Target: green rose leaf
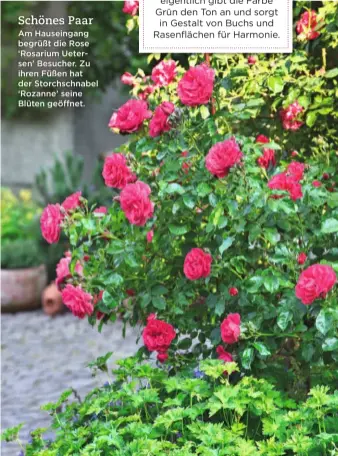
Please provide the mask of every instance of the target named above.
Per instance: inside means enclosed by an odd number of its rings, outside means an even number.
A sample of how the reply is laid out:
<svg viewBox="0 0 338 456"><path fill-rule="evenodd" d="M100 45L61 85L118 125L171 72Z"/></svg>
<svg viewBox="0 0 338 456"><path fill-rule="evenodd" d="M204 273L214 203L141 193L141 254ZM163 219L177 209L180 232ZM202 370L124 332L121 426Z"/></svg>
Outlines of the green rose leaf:
<svg viewBox="0 0 338 456"><path fill-rule="evenodd" d="M108 279L105 283L108 285L112 285L114 287L118 287L123 284L124 280L122 276L116 273L114 273L110 275Z"/></svg>
<svg viewBox="0 0 338 456"><path fill-rule="evenodd" d="M278 316L277 320L277 324L279 328L283 331L285 331L288 325L292 320L292 313L289 311L282 311Z"/></svg>
<svg viewBox="0 0 338 456"><path fill-rule="evenodd" d="M234 242L234 238L232 237L228 237L230 238L225 239L222 244L219 248L221 255L223 255L224 251L225 251L230 248L230 247L233 243Z"/></svg>
<svg viewBox="0 0 338 456"><path fill-rule="evenodd" d="M103 291L102 300L104 304L107 308L111 310L116 308L118 305L119 304L107 290Z"/></svg>
<svg viewBox="0 0 338 456"><path fill-rule="evenodd" d="M171 194L175 194L176 193L181 194L181 195L185 193L185 189L179 184L175 183L172 183L168 185L165 190L165 193Z"/></svg>
<svg viewBox="0 0 338 456"><path fill-rule="evenodd" d="M251 347L249 347L244 350L244 351L241 358L242 360L242 364L245 369L250 370L254 357L254 349Z"/></svg>
<svg viewBox="0 0 338 456"><path fill-rule="evenodd" d="M284 85L284 81L282 77L276 76L270 76L268 79L268 86L271 91L275 93L279 93L283 91Z"/></svg>
<svg viewBox="0 0 338 456"><path fill-rule="evenodd" d="M212 192L212 188L206 183L200 183L197 187L197 192L198 196L202 197L206 196Z"/></svg>
<svg viewBox="0 0 338 456"><path fill-rule="evenodd" d="M333 323L333 316L331 312L327 309L322 309L319 314L316 320L316 327L321 334L326 335L330 329Z"/></svg>
<svg viewBox="0 0 338 456"><path fill-rule="evenodd" d="M266 345L260 342L254 342L253 345L261 356L266 357L271 355L271 354L270 350L266 347Z"/></svg>
<svg viewBox="0 0 338 456"><path fill-rule="evenodd" d="M338 338L334 337L330 338L327 338L324 342L322 346L323 351L325 352L329 352L338 350Z"/></svg>
<svg viewBox="0 0 338 456"><path fill-rule="evenodd" d="M189 349L191 347L192 343L192 342L191 338L187 338L189 337L182 339L177 345L179 349Z"/></svg>
<svg viewBox="0 0 338 456"><path fill-rule="evenodd" d="M317 119L318 115L318 112L314 111L311 111L307 114L306 119L306 124L308 127L312 127L315 123Z"/></svg>
<svg viewBox="0 0 338 456"><path fill-rule="evenodd" d="M184 234L188 232L189 231L189 227L187 225L177 226L179 225L174 225L170 224L169 227L170 232L175 235L177 235L179 236Z"/></svg>
<svg viewBox="0 0 338 456"><path fill-rule="evenodd" d="M159 296L157 296L152 298L152 302L155 308L159 310L164 310L166 307L166 302L164 298Z"/></svg>
<svg viewBox="0 0 338 456"><path fill-rule="evenodd" d="M321 232L325 234L334 233L338 232L338 220L334 218L331 218L324 221L321 228Z"/></svg>
<svg viewBox="0 0 338 456"><path fill-rule="evenodd" d="M327 78L334 78L338 76L338 68L334 68L330 70L325 73L324 77Z"/></svg>

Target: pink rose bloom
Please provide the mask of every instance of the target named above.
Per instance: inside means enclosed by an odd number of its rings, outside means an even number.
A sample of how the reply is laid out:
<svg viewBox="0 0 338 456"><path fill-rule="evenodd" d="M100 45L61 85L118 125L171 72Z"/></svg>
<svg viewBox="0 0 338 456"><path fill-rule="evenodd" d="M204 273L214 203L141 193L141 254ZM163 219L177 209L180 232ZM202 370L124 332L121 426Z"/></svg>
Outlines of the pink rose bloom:
<svg viewBox="0 0 338 456"><path fill-rule="evenodd" d="M270 142L269 138L264 135L260 134L262 135L258 135L256 139L256 143L258 143L265 144Z"/></svg>
<svg viewBox="0 0 338 456"><path fill-rule="evenodd" d="M221 325L221 336L223 341L227 344L232 344L236 343L239 339L240 334L241 330L240 329L241 319L239 313L234 313L236 314L229 314L226 319L224 319Z"/></svg>
<svg viewBox="0 0 338 456"><path fill-rule="evenodd" d="M71 256L68 251L67 253L66 251L65 257L60 260L56 267L56 278L55 283L58 288L61 289L61 285L63 284L65 280L70 278L73 276L72 275L69 268L71 261ZM83 276L83 267L80 262L78 260L75 266L75 271L79 276Z"/></svg>
<svg viewBox="0 0 338 456"><path fill-rule="evenodd" d="M138 0L125 0L124 2L124 6L122 11L127 14L134 16L137 14L139 6L139 4Z"/></svg>
<svg viewBox="0 0 338 456"><path fill-rule="evenodd" d="M166 354L173 340L176 336L176 333L172 325L161 320L158 320L154 314L150 314L147 320L147 324L142 334L143 338L144 344L149 351L156 351L160 354Z"/></svg>
<svg viewBox="0 0 338 456"><path fill-rule="evenodd" d="M297 260L299 265L303 265L306 261L307 259L307 255L303 252L301 252L298 256Z"/></svg>
<svg viewBox="0 0 338 456"><path fill-rule="evenodd" d="M157 358L158 361L162 363L164 363L168 358L168 354L166 353L158 353Z"/></svg>
<svg viewBox="0 0 338 456"><path fill-rule="evenodd" d="M107 208L105 206L101 206L97 208L92 212L99 214L106 214L107 212Z"/></svg>
<svg viewBox="0 0 338 456"><path fill-rule="evenodd" d="M227 176L231 168L240 162L240 161L243 156L239 146L234 138L232 138L222 142L216 143L209 151L206 157L205 161L206 167L210 173L214 175L219 178Z"/></svg>
<svg viewBox="0 0 338 456"><path fill-rule="evenodd" d="M212 256L210 254L206 253L200 248L194 248L186 255L184 263L184 268L183 268L185 276L190 280L197 280L201 278L205 278L209 276L211 271Z"/></svg>
<svg viewBox="0 0 338 456"><path fill-rule="evenodd" d="M202 105L208 103L212 95L215 76L215 71L204 63L195 67L191 67L184 75L180 81L177 90L179 98L184 105L193 106Z"/></svg>
<svg viewBox="0 0 338 456"><path fill-rule="evenodd" d="M259 166L264 168L267 169L271 166L275 166L276 164L276 162L274 150L265 148L264 150L263 148L263 155L257 159L257 162Z"/></svg>
<svg viewBox="0 0 338 456"><path fill-rule="evenodd" d="M143 91L138 94L138 98L141 100L147 100L150 94L151 94L155 91L155 87L153 86L147 86Z"/></svg>
<svg viewBox="0 0 338 456"><path fill-rule="evenodd" d="M59 240L61 232L61 225L63 218L61 211L61 207L58 203L53 205L49 204L43 211L40 220L40 224L42 235L47 242L51 244L53 243L57 243Z"/></svg>
<svg viewBox="0 0 338 456"><path fill-rule="evenodd" d="M318 180L316 180L312 182L312 185L317 188L321 187L322 185L322 183Z"/></svg>
<svg viewBox="0 0 338 456"><path fill-rule="evenodd" d="M271 189L288 191L289 195L290 195L291 199L295 201L303 196L302 192L302 188L299 182L298 182L291 176L287 176L286 173L281 173L274 176L268 183L268 187Z"/></svg>
<svg viewBox="0 0 338 456"><path fill-rule="evenodd" d="M308 305L313 303L316 299L321 298L325 299L327 294L334 286L337 280L337 277L335 272L331 266L319 264L316 264L311 266L301 273L296 286L295 291L296 297L301 300L303 304Z"/></svg>
<svg viewBox="0 0 338 456"><path fill-rule="evenodd" d="M153 116L149 124L149 133L151 137L155 137L159 136L164 132L170 131L171 127L169 120L170 115L174 112L175 108L174 104L170 102L164 102L156 108Z"/></svg>
<svg viewBox="0 0 338 456"><path fill-rule="evenodd" d="M125 72L121 77L121 81L123 84L133 86L134 84L134 78L132 74L127 72Z"/></svg>
<svg viewBox="0 0 338 456"><path fill-rule="evenodd" d="M172 60L162 61L155 66L152 71L152 79L157 86L166 86L170 84L175 78L177 74L176 62Z"/></svg>
<svg viewBox="0 0 338 456"><path fill-rule="evenodd" d="M81 205L81 195L82 195L81 191L79 191L67 197L62 204L63 209L67 212L70 212L74 210Z"/></svg>
<svg viewBox="0 0 338 456"><path fill-rule="evenodd" d="M154 232L155 231L151 230L147 233L146 238L147 242L150 243L152 242L154 236Z"/></svg>
<svg viewBox="0 0 338 456"><path fill-rule="evenodd" d="M123 189L127 184L135 181L136 177L131 171L128 167L126 163L126 159L124 155L118 153L114 153L106 158L105 159L102 175L107 186L112 188Z"/></svg>
<svg viewBox="0 0 338 456"><path fill-rule="evenodd" d="M82 288L78 287L69 284L62 290L62 299L64 304L70 309L74 316L76 316L82 319L87 315L91 315L94 309L93 302L93 298L90 294L85 292Z"/></svg>
<svg viewBox="0 0 338 456"><path fill-rule="evenodd" d="M232 362L233 360L233 359L232 355L228 352L226 352L222 346L218 346L216 349L216 353L219 355L218 358L220 360L224 361L224 363ZM224 371L223 375L228 375L228 371Z"/></svg>
<svg viewBox="0 0 338 456"><path fill-rule="evenodd" d="M228 289L230 296L232 296L233 297L238 295L238 289L234 287L230 288L229 287L229 291Z"/></svg>
<svg viewBox="0 0 338 456"><path fill-rule="evenodd" d="M113 114L109 122L108 126L112 129L116 128L122 133L132 133L138 131L141 127L144 121L152 117L152 112L148 110L148 106L147 102L140 100L131 99L119 108L118 111Z"/></svg>
<svg viewBox="0 0 338 456"><path fill-rule="evenodd" d="M303 121L298 120L298 116L304 111L304 108L296 101L290 105L286 108L281 110L280 112L280 116L283 124L283 128L287 130L295 131L299 129L303 124Z"/></svg>
<svg viewBox="0 0 338 456"><path fill-rule="evenodd" d="M191 164L187 162L183 162L182 164L182 168L181 166L183 172L186 174L188 174L191 166L192 166Z"/></svg>
<svg viewBox="0 0 338 456"><path fill-rule="evenodd" d="M313 10L309 11L305 11L301 16L300 19L297 23L296 30L298 35L300 35L302 39L310 41L315 39L319 37L320 33L316 29L317 25L318 25L316 12Z"/></svg>
<svg viewBox="0 0 338 456"><path fill-rule="evenodd" d="M304 175L305 166L304 164L299 162L293 161L288 165L286 173L288 177L289 176L290 176L297 181L299 181L303 179Z"/></svg>
<svg viewBox="0 0 338 456"><path fill-rule="evenodd" d="M254 56L249 56L247 59L247 61L249 65L253 65L256 64L257 60Z"/></svg>
<svg viewBox="0 0 338 456"><path fill-rule="evenodd" d="M75 271L78 275L82 277L83 275L83 267L81 263L79 262L81 261L77 261L77 262L74 269L75 269Z"/></svg>
<svg viewBox="0 0 338 456"><path fill-rule="evenodd" d="M67 256L67 257L61 259L57 265L56 268L56 278L55 283L58 289L62 289L60 288L63 283L66 279L71 278L71 274L69 268L70 263L71 261L71 257Z"/></svg>
<svg viewBox="0 0 338 456"><path fill-rule="evenodd" d="M150 187L146 184L141 181L137 181L137 182L133 184L129 184L125 186L120 195L120 201L121 207L126 217L130 223L139 226L144 226L148 219L152 218L154 211L154 204L149 198L151 191Z"/></svg>

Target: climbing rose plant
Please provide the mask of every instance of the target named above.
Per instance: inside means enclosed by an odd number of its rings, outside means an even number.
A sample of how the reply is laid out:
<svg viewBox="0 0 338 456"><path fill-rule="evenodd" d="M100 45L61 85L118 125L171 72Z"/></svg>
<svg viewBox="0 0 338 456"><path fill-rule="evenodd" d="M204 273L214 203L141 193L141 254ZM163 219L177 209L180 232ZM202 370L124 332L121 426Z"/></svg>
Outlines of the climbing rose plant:
<svg viewBox="0 0 338 456"><path fill-rule="evenodd" d="M132 86L132 98L112 114L109 126L114 132L131 135L126 143L106 158L102 174L106 185L118 192L109 208L90 207L78 192L59 205L48 205L41 216L41 230L49 243L58 242L61 230L69 237L72 258L59 270L57 282L66 306L79 318L89 317L89 322L99 328L121 316L126 323L141 325L144 345L139 354L157 353L158 361L177 368L201 358L217 357L226 363L235 360L241 369L274 379L296 393L320 377L322 382L334 382L337 358L338 289L337 284L338 261L337 238L338 229L337 154L337 113L334 107L338 71L331 56L338 43L334 22L337 15L337 5L329 1L317 13L295 7L297 43L293 54L264 56L222 55L192 55L189 60L189 68L184 68L170 56L162 58L148 77L140 69L137 75L124 74L121 81ZM136 18L137 9L133 2L125 2L125 12ZM151 54L149 61L160 58Z"/></svg>

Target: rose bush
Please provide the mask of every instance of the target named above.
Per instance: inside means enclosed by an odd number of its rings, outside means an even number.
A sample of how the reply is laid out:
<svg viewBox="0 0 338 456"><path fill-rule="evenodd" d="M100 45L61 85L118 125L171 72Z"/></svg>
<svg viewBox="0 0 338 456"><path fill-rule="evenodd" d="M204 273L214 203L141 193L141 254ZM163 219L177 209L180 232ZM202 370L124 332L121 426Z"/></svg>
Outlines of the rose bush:
<svg viewBox="0 0 338 456"><path fill-rule="evenodd" d="M60 282L69 307L79 318L89 314L89 322L100 327L121 315L125 322L145 325L143 356L156 350L159 361L176 368L206 357L236 360L242 370L271 378L295 394L308 388L318 378L327 383L335 381L338 352L338 298L337 275L338 270L337 113L335 106L338 70L332 57L338 42L335 22L338 6L328 1L315 14L304 9L301 2L295 6L297 36L293 55L246 56L240 55L194 55L189 58L189 68L184 68L169 55L156 63L151 74L124 75L125 84L132 84L132 98L112 115L109 127L124 134L133 133L129 141L106 159L103 170L106 185L120 191L106 211L89 206L82 197L71 211L57 205L45 209L41 221L43 234L49 242L56 242L61 228L69 237L72 258ZM81 274L76 273L75 266L80 263L84 268ZM127 12L133 15L135 10L129 5ZM152 55L148 61L160 58Z"/></svg>

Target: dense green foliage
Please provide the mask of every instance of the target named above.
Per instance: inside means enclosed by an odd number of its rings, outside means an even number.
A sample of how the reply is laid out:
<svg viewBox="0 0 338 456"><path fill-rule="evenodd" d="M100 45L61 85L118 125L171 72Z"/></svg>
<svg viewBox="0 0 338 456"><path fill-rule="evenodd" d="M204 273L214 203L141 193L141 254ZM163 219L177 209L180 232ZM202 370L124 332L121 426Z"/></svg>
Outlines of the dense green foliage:
<svg viewBox="0 0 338 456"><path fill-rule="evenodd" d="M334 455L338 441L336 426L338 415L338 396L329 394L328 388L316 387L311 390L306 401L297 403L279 392L268 382L248 376L242 377L234 384L223 375L224 363L215 360L202 362L198 371L185 371L185 375L169 376L164 370L154 368L147 364L139 364L138 360L131 358L118 362L119 368L113 371L116 380L92 391L83 402L67 404L72 391L66 391L58 402L47 404L42 408L53 416L53 428L58 432L54 443L43 440L43 428L32 433L32 443L25 448L27 456L53 456L76 455L157 456L170 455L185 456L197 454L207 456L266 456L299 455L315 456ZM2 438L10 440L17 437L18 427L6 431ZM228 373L237 371L236 363L227 364ZM104 369L104 361L98 359L98 367Z"/></svg>

